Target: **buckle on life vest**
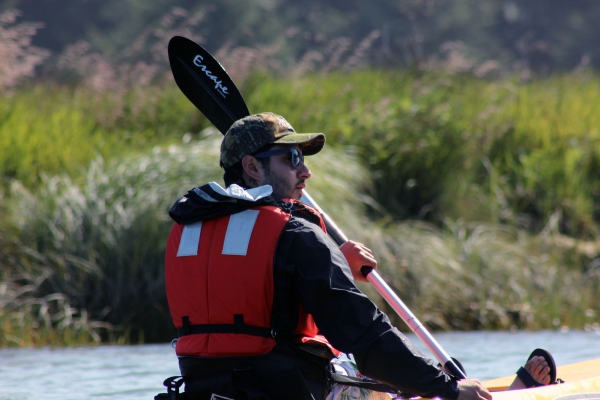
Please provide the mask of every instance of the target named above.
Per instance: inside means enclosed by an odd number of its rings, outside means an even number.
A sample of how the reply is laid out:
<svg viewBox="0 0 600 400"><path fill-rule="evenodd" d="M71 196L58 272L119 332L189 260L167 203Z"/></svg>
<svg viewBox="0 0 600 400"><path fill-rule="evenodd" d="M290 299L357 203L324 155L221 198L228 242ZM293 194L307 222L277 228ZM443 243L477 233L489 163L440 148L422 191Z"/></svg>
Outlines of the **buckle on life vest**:
<svg viewBox="0 0 600 400"><path fill-rule="evenodd" d="M173 376L166 379L163 384L167 389L167 393L162 393L155 396L155 400L178 400L180 397L179 388L183 385L184 381L182 376Z"/></svg>

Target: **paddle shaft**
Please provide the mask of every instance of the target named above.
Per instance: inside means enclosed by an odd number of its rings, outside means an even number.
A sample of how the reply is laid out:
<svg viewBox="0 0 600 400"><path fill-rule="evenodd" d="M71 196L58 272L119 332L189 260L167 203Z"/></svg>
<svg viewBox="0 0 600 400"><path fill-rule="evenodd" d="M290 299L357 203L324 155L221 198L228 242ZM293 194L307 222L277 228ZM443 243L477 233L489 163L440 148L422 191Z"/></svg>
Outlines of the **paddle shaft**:
<svg viewBox="0 0 600 400"><path fill-rule="evenodd" d="M467 379L466 375L455 363L423 325L383 279L373 268L364 265L361 271L378 292L382 296L414 333L427 347L448 373L460 379ZM340 246L349 240L348 238L329 216L325 213L311 196L305 191L301 199L305 203L317 209L322 216L326 226L328 235Z"/></svg>
<svg viewBox="0 0 600 400"><path fill-rule="evenodd" d="M190 101L224 134L235 121L249 115L249 111L241 94L225 70L212 55L201 46L186 38L176 36L170 39L168 53L172 72L177 85ZM447 372L463 380L465 375L398 297L376 272L370 268L363 268L363 272L381 295L387 301L414 332L432 352ZM329 234L339 246L349 240L335 223L317 204L305 191L303 201L319 210L323 217Z"/></svg>

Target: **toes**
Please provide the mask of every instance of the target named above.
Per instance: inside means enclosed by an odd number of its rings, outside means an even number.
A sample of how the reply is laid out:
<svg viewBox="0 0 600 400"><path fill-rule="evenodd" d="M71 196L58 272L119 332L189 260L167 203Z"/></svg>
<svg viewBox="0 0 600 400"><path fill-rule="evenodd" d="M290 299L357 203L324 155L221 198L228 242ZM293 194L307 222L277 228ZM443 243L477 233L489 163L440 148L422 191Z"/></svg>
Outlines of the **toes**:
<svg viewBox="0 0 600 400"><path fill-rule="evenodd" d="M546 360L542 357L535 356L526 363L525 368L530 374L534 380L545 385L549 384L551 379L549 374L550 372L550 368Z"/></svg>
<svg viewBox="0 0 600 400"><path fill-rule="evenodd" d="M542 358L537 356L532 358L526 363L525 368L529 372L536 371L541 365L545 363L545 360Z"/></svg>
<svg viewBox="0 0 600 400"><path fill-rule="evenodd" d="M547 367L544 367L540 374L540 376L543 378L539 379L538 378L538 382L542 383L545 385L547 385L551 383L550 371L550 367L549 366L545 366Z"/></svg>

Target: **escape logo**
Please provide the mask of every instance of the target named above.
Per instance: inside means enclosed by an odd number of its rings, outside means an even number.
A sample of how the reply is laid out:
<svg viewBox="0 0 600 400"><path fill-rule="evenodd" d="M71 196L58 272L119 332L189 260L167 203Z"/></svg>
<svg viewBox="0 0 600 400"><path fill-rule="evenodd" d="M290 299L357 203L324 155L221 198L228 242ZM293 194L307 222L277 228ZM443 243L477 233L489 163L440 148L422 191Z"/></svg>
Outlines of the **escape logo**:
<svg viewBox="0 0 600 400"><path fill-rule="evenodd" d="M204 59L201 55L196 55L193 61L194 65L202 69L206 76L215 83L215 89L221 96L225 98L228 94L228 88L222 85L222 81L220 80L202 63Z"/></svg>

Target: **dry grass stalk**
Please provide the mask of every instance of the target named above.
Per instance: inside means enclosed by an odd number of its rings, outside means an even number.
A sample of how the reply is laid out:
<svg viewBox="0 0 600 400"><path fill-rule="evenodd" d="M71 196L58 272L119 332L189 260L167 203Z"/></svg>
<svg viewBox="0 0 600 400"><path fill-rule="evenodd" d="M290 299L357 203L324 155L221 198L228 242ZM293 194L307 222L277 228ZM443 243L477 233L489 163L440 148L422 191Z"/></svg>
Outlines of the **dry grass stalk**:
<svg viewBox="0 0 600 400"><path fill-rule="evenodd" d="M32 38L43 25L39 23L16 23L19 12L12 10L0 14L0 91L8 88L12 88L26 79L34 76L36 67L40 64L50 55L49 51L31 45Z"/></svg>

